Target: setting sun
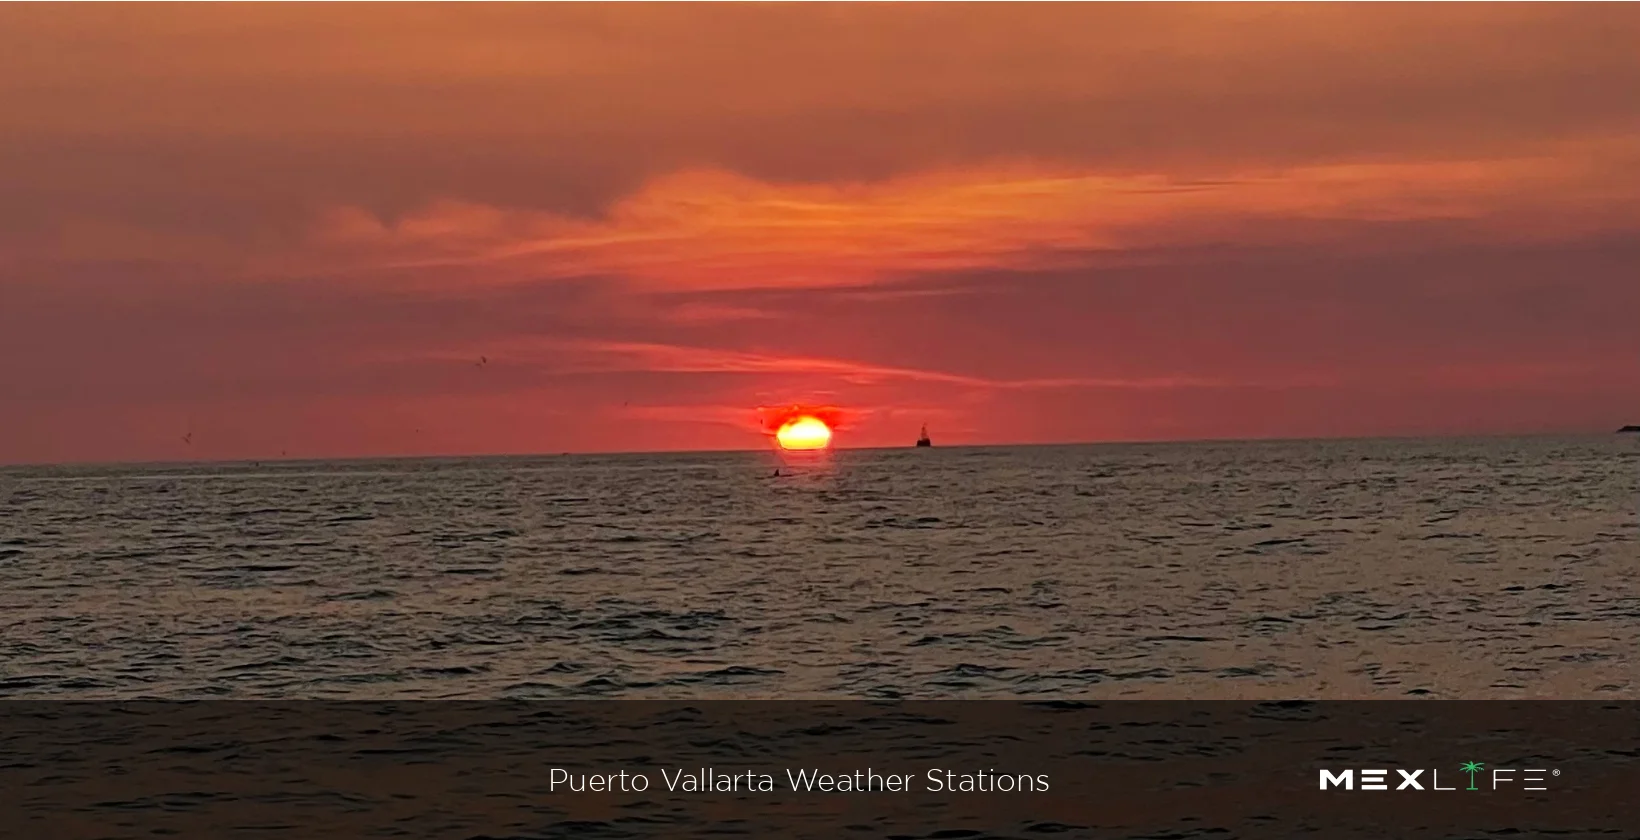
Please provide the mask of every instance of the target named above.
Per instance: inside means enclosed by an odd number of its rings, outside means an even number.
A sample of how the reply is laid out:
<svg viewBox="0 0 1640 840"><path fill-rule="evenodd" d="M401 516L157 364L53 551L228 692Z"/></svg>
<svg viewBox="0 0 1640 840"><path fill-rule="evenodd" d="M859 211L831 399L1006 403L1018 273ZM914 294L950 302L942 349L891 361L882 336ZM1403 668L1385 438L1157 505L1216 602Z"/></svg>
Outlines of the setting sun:
<svg viewBox="0 0 1640 840"><path fill-rule="evenodd" d="M803 416L790 421L780 427L776 434L776 439L782 448L790 450L807 450L822 449L829 445L832 435L830 427L818 418L811 416Z"/></svg>

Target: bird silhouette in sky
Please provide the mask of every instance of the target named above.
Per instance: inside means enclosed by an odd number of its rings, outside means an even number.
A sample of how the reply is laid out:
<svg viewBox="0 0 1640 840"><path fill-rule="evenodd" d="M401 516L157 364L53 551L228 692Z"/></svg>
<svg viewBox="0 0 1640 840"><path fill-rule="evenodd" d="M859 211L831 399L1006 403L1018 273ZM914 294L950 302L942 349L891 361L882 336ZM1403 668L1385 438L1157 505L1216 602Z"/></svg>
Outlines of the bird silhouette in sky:
<svg viewBox="0 0 1640 840"><path fill-rule="evenodd" d="M184 434L181 439L186 445L191 445L192 439L192 433L191 431Z"/></svg>

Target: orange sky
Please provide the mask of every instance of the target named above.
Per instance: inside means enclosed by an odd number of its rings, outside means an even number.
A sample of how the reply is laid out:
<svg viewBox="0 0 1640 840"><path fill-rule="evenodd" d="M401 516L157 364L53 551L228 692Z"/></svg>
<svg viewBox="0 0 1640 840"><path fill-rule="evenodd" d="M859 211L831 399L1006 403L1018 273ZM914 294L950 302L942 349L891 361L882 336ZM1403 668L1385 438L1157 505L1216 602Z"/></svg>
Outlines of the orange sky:
<svg viewBox="0 0 1640 840"><path fill-rule="evenodd" d="M907 445L925 420L939 443L1609 430L1640 415L1640 10L1628 5L520 4L40 5L0 7L0 462L733 448L765 445L758 406L821 404L846 412L840 445Z"/></svg>

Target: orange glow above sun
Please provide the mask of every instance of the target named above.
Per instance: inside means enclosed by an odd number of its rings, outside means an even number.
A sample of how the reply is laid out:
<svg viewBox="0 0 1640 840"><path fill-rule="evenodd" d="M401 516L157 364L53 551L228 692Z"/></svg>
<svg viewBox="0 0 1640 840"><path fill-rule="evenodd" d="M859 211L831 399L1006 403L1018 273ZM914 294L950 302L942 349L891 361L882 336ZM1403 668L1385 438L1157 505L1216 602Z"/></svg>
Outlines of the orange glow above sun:
<svg viewBox="0 0 1640 840"><path fill-rule="evenodd" d="M824 421L812 416L803 416L791 420L782 425L776 433L776 440L782 448L789 450L811 450L822 449L828 446L832 437L832 430Z"/></svg>

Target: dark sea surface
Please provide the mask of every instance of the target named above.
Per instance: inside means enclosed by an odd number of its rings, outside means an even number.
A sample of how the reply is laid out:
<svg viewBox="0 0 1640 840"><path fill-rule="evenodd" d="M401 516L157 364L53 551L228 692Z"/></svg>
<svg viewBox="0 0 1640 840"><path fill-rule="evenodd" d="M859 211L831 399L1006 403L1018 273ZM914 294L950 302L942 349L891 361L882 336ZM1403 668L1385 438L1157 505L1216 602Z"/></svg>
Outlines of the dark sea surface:
<svg viewBox="0 0 1640 840"><path fill-rule="evenodd" d="M1633 795L1640 772L1640 703L1555 701L1359 702L703 701L408 701L0 702L0 815L8 837L50 840L400 838L467 840L638 840L685 837L919 840L1236 840L1476 840L1480 838L1633 839L1640 808ZM1419 787L1389 791L1321 789L1318 771L1367 766L1417 768ZM822 772L856 779L846 790L793 780ZM645 779L595 786L590 777L620 773ZM768 781L721 784L739 774L764 775Z"/></svg>
<svg viewBox="0 0 1640 840"><path fill-rule="evenodd" d="M1612 698L1640 696L1640 439L1617 437L1225 443L841 451L782 464L773 453L737 453L0 469L0 696L98 698L1014 697L1145 698Z"/></svg>

